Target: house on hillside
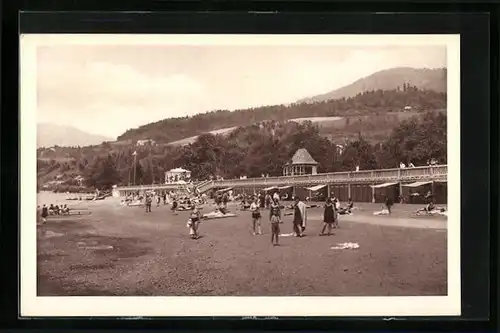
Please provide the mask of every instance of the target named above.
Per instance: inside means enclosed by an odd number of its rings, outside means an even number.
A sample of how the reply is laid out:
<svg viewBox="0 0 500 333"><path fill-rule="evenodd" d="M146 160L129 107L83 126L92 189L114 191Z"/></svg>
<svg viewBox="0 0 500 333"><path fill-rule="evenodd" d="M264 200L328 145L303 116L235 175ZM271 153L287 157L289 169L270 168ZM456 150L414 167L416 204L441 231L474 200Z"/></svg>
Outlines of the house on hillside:
<svg viewBox="0 0 500 333"><path fill-rule="evenodd" d="M316 162L307 150L303 148L299 148L295 153L289 162L283 166L283 175L286 176L300 175L311 174L317 174L317 168L318 162Z"/></svg>
<svg viewBox="0 0 500 333"><path fill-rule="evenodd" d="M147 139L143 140L138 140L136 143L137 146L142 146L149 145L153 146L156 145L155 141L151 139Z"/></svg>
<svg viewBox="0 0 500 333"><path fill-rule="evenodd" d="M404 111L407 112L412 111L412 106L411 106L408 105L404 107Z"/></svg>

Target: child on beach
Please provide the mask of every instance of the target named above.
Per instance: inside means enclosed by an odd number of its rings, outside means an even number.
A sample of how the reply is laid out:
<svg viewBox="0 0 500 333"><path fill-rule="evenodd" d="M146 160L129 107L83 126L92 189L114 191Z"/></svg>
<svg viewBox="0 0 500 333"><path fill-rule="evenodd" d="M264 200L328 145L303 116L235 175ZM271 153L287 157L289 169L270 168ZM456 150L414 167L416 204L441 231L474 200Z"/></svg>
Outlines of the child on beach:
<svg viewBox="0 0 500 333"><path fill-rule="evenodd" d="M256 225L258 228L258 234L262 236L261 225L261 216L260 209L257 198L256 197L250 206L250 209L252 216L253 235L256 235Z"/></svg>
<svg viewBox="0 0 500 333"><path fill-rule="evenodd" d="M273 246L279 246L279 237L280 229L279 225L281 221L281 211L278 200L273 200L273 201L270 206L270 218L271 226L272 240ZM276 239L276 243L274 243L274 239Z"/></svg>
<svg viewBox="0 0 500 333"><path fill-rule="evenodd" d="M193 239L197 239L199 238L198 229L199 224L201 221L201 213L197 207L194 207L193 210L190 215L187 225L189 229L189 233L191 238Z"/></svg>
<svg viewBox="0 0 500 333"><path fill-rule="evenodd" d="M338 199L336 197L333 202L334 214L333 227L335 228L339 228L339 219L340 203Z"/></svg>
<svg viewBox="0 0 500 333"><path fill-rule="evenodd" d="M157 207L159 207L161 202L161 198L160 195L157 195Z"/></svg>
<svg viewBox="0 0 500 333"><path fill-rule="evenodd" d="M178 205L177 200L174 196L171 209L171 211L174 215L178 214L176 212Z"/></svg>

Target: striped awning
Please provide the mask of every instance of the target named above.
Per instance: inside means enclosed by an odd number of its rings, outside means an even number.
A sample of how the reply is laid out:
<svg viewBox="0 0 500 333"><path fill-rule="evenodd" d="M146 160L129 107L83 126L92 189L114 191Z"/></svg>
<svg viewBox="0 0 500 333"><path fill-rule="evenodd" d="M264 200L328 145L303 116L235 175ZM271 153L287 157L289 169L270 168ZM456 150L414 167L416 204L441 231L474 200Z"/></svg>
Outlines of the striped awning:
<svg viewBox="0 0 500 333"><path fill-rule="evenodd" d="M432 183L432 181L419 181L421 182L416 182L408 184L402 184L402 186L409 187L417 187L428 184Z"/></svg>
<svg viewBox="0 0 500 333"><path fill-rule="evenodd" d="M325 185L318 185L308 188L306 188L306 189L314 192L319 190L327 186Z"/></svg>
<svg viewBox="0 0 500 333"><path fill-rule="evenodd" d="M264 188L263 191L269 191L273 189L279 189L275 186L270 186L272 187Z"/></svg>
<svg viewBox="0 0 500 333"><path fill-rule="evenodd" d="M279 187L280 190L291 188L293 187L290 185L285 186Z"/></svg>
<svg viewBox="0 0 500 333"><path fill-rule="evenodd" d="M230 188L221 189L216 192L224 192L234 189L232 187L228 187Z"/></svg>
<svg viewBox="0 0 500 333"><path fill-rule="evenodd" d="M390 183L386 183L374 185L371 185L372 188L382 188L395 185L399 183L395 182L392 182Z"/></svg>

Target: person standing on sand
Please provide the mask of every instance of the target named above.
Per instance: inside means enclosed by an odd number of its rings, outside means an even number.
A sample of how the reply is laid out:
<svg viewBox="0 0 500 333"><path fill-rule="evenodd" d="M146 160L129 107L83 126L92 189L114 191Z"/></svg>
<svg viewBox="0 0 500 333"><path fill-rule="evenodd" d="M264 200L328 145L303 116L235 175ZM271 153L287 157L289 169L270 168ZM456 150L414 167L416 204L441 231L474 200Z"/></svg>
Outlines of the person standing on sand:
<svg viewBox="0 0 500 333"><path fill-rule="evenodd" d="M222 198L223 206L224 209L227 210L227 204L229 200L229 197L227 192L225 192Z"/></svg>
<svg viewBox="0 0 500 333"><path fill-rule="evenodd" d="M260 208L263 209L265 208L265 197L261 192L259 195L259 200Z"/></svg>
<svg viewBox="0 0 500 333"><path fill-rule="evenodd" d="M294 211L293 228L295 237L302 237L306 227L306 218L307 220L306 211L306 205L302 202L298 196L295 198Z"/></svg>
<svg viewBox="0 0 500 333"><path fill-rule="evenodd" d="M158 193L157 198L157 207L160 207L161 199L161 197Z"/></svg>
<svg viewBox="0 0 500 333"><path fill-rule="evenodd" d="M146 195L145 204L146 202L146 212L151 212L151 209L152 199L150 195Z"/></svg>
<svg viewBox="0 0 500 333"><path fill-rule="evenodd" d="M270 206L270 223L271 221L272 244L275 246L279 246L279 237L280 229L279 225L281 222L281 211L278 200L273 200ZM275 244L274 239L276 239L276 243Z"/></svg>
<svg viewBox="0 0 500 333"><path fill-rule="evenodd" d="M327 198L324 208L324 214L323 218L324 224L321 232L320 235L321 236L325 235L325 231L328 227L328 235L331 235L332 231L333 223L334 225L335 219L336 211L332 202L331 198Z"/></svg>
<svg viewBox="0 0 500 333"><path fill-rule="evenodd" d="M178 205L176 197L173 197L172 207L171 208L171 212L175 215L177 215L176 211L178 206Z"/></svg>
<svg viewBox="0 0 500 333"><path fill-rule="evenodd" d="M188 226L190 230L190 235L192 239L198 239L199 237L198 228L201 221L201 213L198 207L194 207L192 213L191 211L190 217L188 221Z"/></svg>
<svg viewBox="0 0 500 333"><path fill-rule="evenodd" d="M268 192L265 196L265 203L266 209L269 209L271 204L272 199L270 195L269 194Z"/></svg>
<svg viewBox="0 0 500 333"><path fill-rule="evenodd" d="M216 203L217 208L221 208L220 207L222 203L222 196L219 192L215 197L214 199L215 205Z"/></svg>
<svg viewBox="0 0 500 333"><path fill-rule="evenodd" d="M252 225L253 235L257 234L262 235L261 226L261 214L260 209L257 198L256 197L250 206L250 209L252 217Z"/></svg>
<svg viewBox="0 0 500 333"><path fill-rule="evenodd" d="M280 197L278 191L274 192L273 196L273 200L278 200L279 202Z"/></svg>
<svg viewBox="0 0 500 333"><path fill-rule="evenodd" d="M339 228L339 221L340 203L337 197L333 200L334 216L334 220L333 227L335 228Z"/></svg>

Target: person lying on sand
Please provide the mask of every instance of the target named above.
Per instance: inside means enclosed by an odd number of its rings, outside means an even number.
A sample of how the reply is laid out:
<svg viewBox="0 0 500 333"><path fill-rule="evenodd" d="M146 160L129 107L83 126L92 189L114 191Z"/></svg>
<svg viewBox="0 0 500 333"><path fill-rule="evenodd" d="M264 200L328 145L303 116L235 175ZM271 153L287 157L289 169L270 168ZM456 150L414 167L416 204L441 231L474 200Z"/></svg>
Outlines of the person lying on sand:
<svg viewBox="0 0 500 333"><path fill-rule="evenodd" d="M354 208L354 204L351 198L349 198L348 201L348 203L346 207L339 207L338 212L339 215L348 215L352 214L352 209Z"/></svg>
<svg viewBox="0 0 500 333"><path fill-rule="evenodd" d="M428 215L443 213L447 210L446 209L442 207L439 207L435 206L433 202L431 201L424 207L416 211L417 215L424 214L430 214Z"/></svg>
<svg viewBox="0 0 500 333"><path fill-rule="evenodd" d="M241 208L239 209L244 210L250 209L251 205L251 204L244 199L241 202Z"/></svg>

